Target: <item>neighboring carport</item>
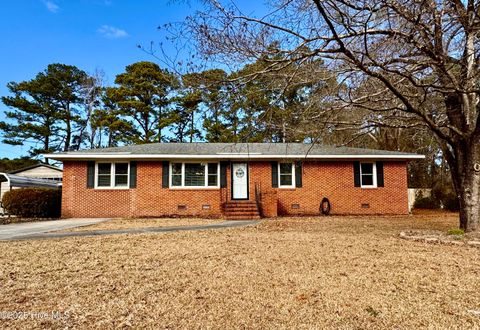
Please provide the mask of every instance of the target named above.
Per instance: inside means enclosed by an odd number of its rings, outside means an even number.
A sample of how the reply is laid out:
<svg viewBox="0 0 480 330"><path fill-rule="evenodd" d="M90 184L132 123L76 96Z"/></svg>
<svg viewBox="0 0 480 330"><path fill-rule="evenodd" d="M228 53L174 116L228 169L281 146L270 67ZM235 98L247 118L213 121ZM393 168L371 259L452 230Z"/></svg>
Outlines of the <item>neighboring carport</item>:
<svg viewBox="0 0 480 330"><path fill-rule="evenodd" d="M14 189L31 187L32 188L49 188L60 189L63 183L55 181L44 179L40 179L14 175L7 173L0 173L0 202L3 197L3 194L7 191ZM3 206L0 203L0 214L4 214Z"/></svg>

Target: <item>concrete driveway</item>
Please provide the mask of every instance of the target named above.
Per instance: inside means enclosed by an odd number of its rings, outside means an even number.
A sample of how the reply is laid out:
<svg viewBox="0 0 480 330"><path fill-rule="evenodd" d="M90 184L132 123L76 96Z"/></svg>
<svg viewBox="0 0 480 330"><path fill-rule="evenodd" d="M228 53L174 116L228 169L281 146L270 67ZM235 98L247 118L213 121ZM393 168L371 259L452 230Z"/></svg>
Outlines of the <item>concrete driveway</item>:
<svg viewBox="0 0 480 330"><path fill-rule="evenodd" d="M201 230L222 229L247 226L258 224L260 220L237 220L203 225L181 226L159 227L132 228L124 229L100 230L71 232L57 232L58 230L98 223L110 219L72 219L70 220L47 221L53 223L49 226L45 226L33 228L31 225L40 223L28 223L17 225L16 229L4 230L0 225L0 241L5 240L17 240L40 239L57 238L74 237L97 236L106 235L127 234L160 233L180 231ZM18 228L25 225L30 225L30 228ZM5 225L4 227L15 225ZM48 222L44 221L43 224Z"/></svg>
<svg viewBox="0 0 480 330"><path fill-rule="evenodd" d="M25 236L28 236L40 234L52 231L55 231L72 228L94 224L108 220L107 218L89 219L79 218L81 219L68 219L62 220L42 221L22 223L16 223L4 225L0 225L0 240L4 240L19 239Z"/></svg>

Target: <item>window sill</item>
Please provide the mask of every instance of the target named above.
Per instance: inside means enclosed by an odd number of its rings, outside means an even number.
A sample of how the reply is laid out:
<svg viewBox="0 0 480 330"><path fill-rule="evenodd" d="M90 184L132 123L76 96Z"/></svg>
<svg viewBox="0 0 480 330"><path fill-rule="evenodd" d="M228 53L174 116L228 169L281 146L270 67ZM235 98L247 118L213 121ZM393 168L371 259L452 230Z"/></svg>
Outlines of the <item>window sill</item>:
<svg viewBox="0 0 480 330"><path fill-rule="evenodd" d="M368 189L366 190L371 189L376 189L379 187L375 186L362 186L359 188L364 189Z"/></svg>
<svg viewBox="0 0 480 330"><path fill-rule="evenodd" d="M285 190L296 190L296 187L292 186L279 186L278 189Z"/></svg>
<svg viewBox="0 0 480 330"><path fill-rule="evenodd" d="M124 187L95 187L94 190L99 191L116 191L129 190L134 188Z"/></svg>

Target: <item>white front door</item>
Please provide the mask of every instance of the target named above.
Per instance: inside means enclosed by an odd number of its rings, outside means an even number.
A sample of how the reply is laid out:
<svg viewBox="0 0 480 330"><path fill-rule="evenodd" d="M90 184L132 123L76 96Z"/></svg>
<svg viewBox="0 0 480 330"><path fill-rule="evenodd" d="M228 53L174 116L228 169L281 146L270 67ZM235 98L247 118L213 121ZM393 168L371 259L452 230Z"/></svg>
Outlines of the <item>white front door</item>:
<svg viewBox="0 0 480 330"><path fill-rule="evenodd" d="M248 167L247 163L232 163L232 199L248 199Z"/></svg>

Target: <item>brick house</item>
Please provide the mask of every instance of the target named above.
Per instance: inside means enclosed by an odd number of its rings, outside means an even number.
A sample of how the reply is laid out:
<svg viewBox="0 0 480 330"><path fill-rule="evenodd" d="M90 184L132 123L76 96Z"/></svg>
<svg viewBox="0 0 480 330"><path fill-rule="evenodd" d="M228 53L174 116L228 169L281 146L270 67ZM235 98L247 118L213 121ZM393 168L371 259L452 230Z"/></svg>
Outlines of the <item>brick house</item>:
<svg viewBox="0 0 480 330"><path fill-rule="evenodd" d="M408 214L407 187L407 161L420 158L424 155L368 149L324 147L317 145L293 143L283 144L261 143L156 143L51 154L45 157L63 161L62 217L146 217L179 216L220 217L231 219L274 217L278 215L319 215L322 210L334 214Z"/></svg>

